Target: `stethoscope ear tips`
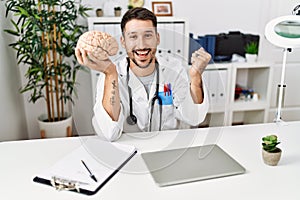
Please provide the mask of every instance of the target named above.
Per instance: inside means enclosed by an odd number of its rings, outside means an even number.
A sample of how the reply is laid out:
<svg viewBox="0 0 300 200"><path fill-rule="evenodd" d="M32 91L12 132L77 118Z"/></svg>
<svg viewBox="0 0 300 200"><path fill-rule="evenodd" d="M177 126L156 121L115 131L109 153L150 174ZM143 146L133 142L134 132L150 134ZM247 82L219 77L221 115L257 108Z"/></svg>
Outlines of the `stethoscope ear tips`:
<svg viewBox="0 0 300 200"><path fill-rule="evenodd" d="M126 120L129 125L135 125L137 123L137 119L135 115L132 115L128 116Z"/></svg>

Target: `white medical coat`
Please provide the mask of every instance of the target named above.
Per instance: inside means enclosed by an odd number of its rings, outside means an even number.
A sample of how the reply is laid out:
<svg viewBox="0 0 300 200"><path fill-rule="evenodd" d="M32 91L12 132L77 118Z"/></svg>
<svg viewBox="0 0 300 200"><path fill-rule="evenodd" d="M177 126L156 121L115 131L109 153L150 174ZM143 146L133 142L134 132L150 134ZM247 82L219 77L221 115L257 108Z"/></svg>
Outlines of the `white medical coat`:
<svg viewBox="0 0 300 200"><path fill-rule="evenodd" d="M129 68L129 81L128 83L132 91L132 105L133 113L137 119L137 124L133 125L129 125L126 120L130 112L128 88L126 79L127 77L127 60L125 58L116 63L116 65L118 74L119 90L121 105L120 115L119 116L118 121L113 121L104 108L102 104L102 100L104 91L104 85L105 75L101 72L97 84L96 101L94 107L94 116L92 121L94 129L98 135L103 136L110 141L116 140L121 136L122 132L135 132L148 131L150 124L151 102L156 91L156 72L153 80L148 99L146 91L143 85L133 72ZM159 64L159 91L163 91L163 86L170 83L172 87L173 103L172 105L162 105L162 130L177 129L181 127L181 124L187 124L193 126L197 125L204 120L209 107L207 90L204 83L203 85L204 99L201 104L194 104L194 103L190 94L190 83L187 71L180 63L180 61L176 59L157 57L157 60ZM151 126L151 131L157 131L159 128L160 115L158 101L156 101L154 108Z"/></svg>

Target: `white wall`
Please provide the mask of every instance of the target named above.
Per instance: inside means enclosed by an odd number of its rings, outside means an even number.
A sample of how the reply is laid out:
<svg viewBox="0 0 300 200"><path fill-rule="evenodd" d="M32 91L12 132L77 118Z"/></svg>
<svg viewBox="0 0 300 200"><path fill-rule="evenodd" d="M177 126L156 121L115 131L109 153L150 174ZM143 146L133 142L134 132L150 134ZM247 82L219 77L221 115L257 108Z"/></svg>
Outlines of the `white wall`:
<svg viewBox="0 0 300 200"><path fill-rule="evenodd" d="M179 0L173 0L173 12L175 17L188 19L189 25L189 31L197 35L206 34L212 34L238 30L242 32L259 34L261 36L260 53L259 59L264 60L275 60L269 52L275 48L265 40L263 36L265 24L271 19L278 16L289 14L294 6L300 3L298 0L253 0L249 1L243 0L228 0L224 1L216 0L191 0L187 1ZM0 57L1 61L0 74L0 80L1 96L0 100L1 114L0 141L4 139L21 139L27 136L26 130L25 121L27 120L28 132L29 138L38 138L39 136L36 118L44 108L41 102L36 105L29 104L26 99L26 94L24 99L17 93L20 86L19 79L12 79L18 76L14 54L11 50L7 48L7 44L10 38L2 32L0 33L1 41L5 41L0 43ZM91 125L92 109L92 95L90 83L90 76L86 73L81 73L78 79L79 84L78 93L78 97L74 109L74 122L80 134L88 134L94 132ZM94 8L89 14L94 17L96 8L103 7L104 0L83 0L83 2ZM4 18L5 9L4 8L4 1L0 1L0 24L1 31L6 25L8 20ZM127 0L109 0L123 7L123 14L127 7ZM145 7L151 9L151 0L145 0ZM16 128L7 122L17 122ZM299 52L294 53L294 56L299 56ZM6 114L9 109L12 114ZM24 101L25 108L21 105ZM26 116L26 120L24 117L24 109Z"/></svg>
<svg viewBox="0 0 300 200"><path fill-rule="evenodd" d="M260 12L262 1L260 0L245 1L229 0L224 1L212 0L207 1L191 0L187 1L173 0L174 8L174 15L183 17L189 20L190 26L190 30L195 33L202 34L217 34L221 32L226 32L229 30L237 30L251 32L257 32L261 17L261 12ZM189 10L183 9L182 8L186 7L189 6Z"/></svg>
<svg viewBox="0 0 300 200"><path fill-rule="evenodd" d="M9 27L8 22L5 18L5 9L4 5L5 1L0 1L0 65L0 116L0 141L21 139L25 139L28 137L27 134L26 121L24 113L24 108L23 99L18 91L20 84L20 74L16 63L15 56L15 52L11 49L7 49L8 43L12 42L11 38L6 35L3 30Z"/></svg>

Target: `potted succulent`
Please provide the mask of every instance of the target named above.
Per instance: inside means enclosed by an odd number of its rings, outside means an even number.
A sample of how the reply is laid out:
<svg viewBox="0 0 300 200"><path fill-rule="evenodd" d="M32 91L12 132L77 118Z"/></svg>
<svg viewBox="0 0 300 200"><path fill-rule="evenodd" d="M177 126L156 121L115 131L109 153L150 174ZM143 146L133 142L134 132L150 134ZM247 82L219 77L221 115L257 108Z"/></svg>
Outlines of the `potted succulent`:
<svg viewBox="0 0 300 200"><path fill-rule="evenodd" d="M258 49L258 43L256 42L251 42L247 44L246 43L245 49L245 53L246 61L249 62L255 62L257 61Z"/></svg>
<svg viewBox="0 0 300 200"><path fill-rule="evenodd" d="M121 12L122 8L119 6L115 7L114 8L114 13L116 17L117 17L121 16Z"/></svg>
<svg viewBox="0 0 300 200"><path fill-rule="evenodd" d="M30 92L29 102L35 103L41 99L45 100L45 110L47 114L39 116L41 133L41 137L59 137L67 135L71 135L72 116L69 110L67 109L70 103L74 103L73 97L76 92L76 82L77 72L84 68L77 63L74 52L78 38L87 28L77 23L79 17L87 17L86 11L91 9L81 5L81 0L77 1L67 0L68 1L55 0L33 0L29 1L19 0L6 0L6 18L10 12L15 16L11 20L14 28L4 30L8 33L17 37L16 41L8 45L17 51L18 64L22 63L26 70L25 76L27 81L20 91L21 93ZM63 131L53 130L55 124L64 129ZM50 130L45 130L47 126ZM68 123L65 125L61 124Z"/></svg>
<svg viewBox="0 0 300 200"><path fill-rule="evenodd" d="M281 157L282 151L281 149L276 146L279 144L280 144L276 135L269 135L262 138L262 154L264 163L268 165L275 166L277 165Z"/></svg>

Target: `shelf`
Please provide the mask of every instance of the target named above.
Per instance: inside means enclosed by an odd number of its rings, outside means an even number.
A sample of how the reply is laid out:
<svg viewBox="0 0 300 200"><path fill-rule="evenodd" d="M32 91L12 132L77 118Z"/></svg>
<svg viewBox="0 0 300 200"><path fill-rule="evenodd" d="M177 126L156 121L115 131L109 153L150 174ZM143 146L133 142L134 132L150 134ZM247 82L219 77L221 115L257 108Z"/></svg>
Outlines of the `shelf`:
<svg viewBox="0 0 300 200"><path fill-rule="evenodd" d="M234 63L233 65L232 76L230 105L230 115L229 119L228 124L232 125L245 124L262 123L266 122L267 118L266 118L269 106L270 94L270 86L271 70L270 66L265 63ZM246 99L241 99L235 100L235 90L236 84L243 89L247 90L251 89L255 93L258 95L258 100Z"/></svg>
<svg viewBox="0 0 300 200"><path fill-rule="evenodd" d="M231 109L234 111L239 111L246 110L244 111L250 110L254 110L265 109L268 105L267 101L262 100L256 101L246 101L239 100L235 101L232 105Z"/></svg>
<svg viewBox="0 0 300 200"><path fill-rule="evenodd" d="M236 71L235 78L235 83L233 83L233 86L239 85L241 87L245 89L251 89L260 96L260 99L267 99L268 91L270 68L270 67L247 68L241 67L243 68L237 67L235 73ZM234 100L234 96L235 94L233 92L232 96L232 100Z"/></svg>
<svg viewBox="0 0 300 200"><path fill-rule="evenodd" d="M272 71L270 65L267 63L261 62L253 63L223 63L213 64L208 66L208 71L218 69L226 69L227 73L227 83L223 84L228 88L226 95L225 104L218 106L215 104L210 107L209 112L210 117L209 126L213 126L216 124L229 126L232 125L246 124L259 123L263 123L267 121L267 116L270 103L270 87L272 75ZM258 100L246 99L248 100L242 99L235 100L235 88L237 84L244 89L252 89L255 94L256 92L258 96ZM210 84L214 84L219 80L215 80ZM214 119L211 119L211 116L214 116ZM218 119L218 122L214 121Z"/></svg>
<svg viewBox="0 0 300 200"><path fill-rule="evenodd" d="M228 69L232 67L232 63L212 63L214 64L209 64L206 68L206 70L217 69Z"/></svg>
<svg viewBox="0 0 300 200"><path fill-rule="evenodd" d="M236 125L253 124L260 123L264 122L265 114L266 113L265 110L255 110L251 111L241 111L233 112L232 115L232 125Z"/></svg>
<svg viewBox="0 0 300 200"><path fill-rule="evenodd" d="M248 69L255 68L253 69L258 68L269 68L270 64L271 63L263 62L256 62L246 63L248 62L241 63L243 62L239 63L238 62L236 63L232 63L232 67L241 68L246 68Z"/></svg>

